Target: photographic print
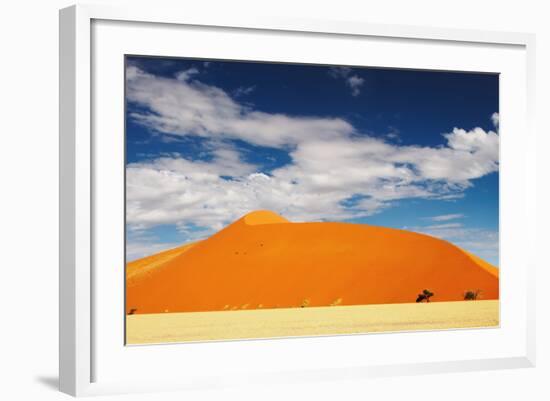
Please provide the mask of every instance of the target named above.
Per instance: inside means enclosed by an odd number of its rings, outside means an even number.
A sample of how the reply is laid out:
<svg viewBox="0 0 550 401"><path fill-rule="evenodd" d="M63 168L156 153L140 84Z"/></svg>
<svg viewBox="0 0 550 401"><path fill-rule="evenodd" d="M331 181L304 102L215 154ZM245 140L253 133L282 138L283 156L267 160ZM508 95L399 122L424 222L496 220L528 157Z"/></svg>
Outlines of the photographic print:
<svg viewBox="0 0 550 401"><path fill-rule="evenodd" d="M141 344L489 327L499 326L499 78L497 74L327 65L137 56L125 56L125 87L126 344Z"/></svg>

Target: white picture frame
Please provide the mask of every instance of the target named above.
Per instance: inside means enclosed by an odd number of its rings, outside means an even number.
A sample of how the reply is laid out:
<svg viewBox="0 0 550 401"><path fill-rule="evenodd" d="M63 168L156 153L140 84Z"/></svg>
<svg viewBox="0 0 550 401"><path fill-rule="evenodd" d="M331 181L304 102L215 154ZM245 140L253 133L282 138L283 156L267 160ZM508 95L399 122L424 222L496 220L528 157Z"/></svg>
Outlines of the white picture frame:
<svg viewBox="0 0 550 401"><path fill-rule="evenodd" d="M207 388L258 382L290 382L300 380L322 380L442 372L530 367L535 365L534 276L536 261L532 256L519 263L518 254L535 254L526 252L535 240L535 134L532 127L534 107L534 35L529 34L370 24L365 22L301 20L250 15L236 19L214 14L205 15L148 7L115 8L107 6L79 5L60 10L60 390L74 396L128 392ZM453 46L455 52L477 50L481 56L490 47L503 52L501 63L510 58L510 80L501 97L510 97L513 89L518 95L513 104L519 110L507 118L506 111L512 109L512 104L503 106L502 132L521 132L521 136L509 134L503 146L501 180L504 184L500 198L511 200L504 203L501 214L503 235L501 241L504 257L516 269L502 270L502 302L507 313L500 328L472 331L390 334L393 345L412 346L427 341L434 343L446 336L465 343L475 336L495 344L494 349L471 349L461 358L445 355L420 359L413 354L399 360L374 356L363 363L361 353L347 359L338 359L333 352L348 343L366 345L365 340L382 344L385 335L353 336L212 343L186 348L187 361L217 351L228 357L258 353L269 348L263 356L273 358L273 369L239 367L245 375L231 375L232 366L229 362L210 375L188 363L186 376L132 380L116 374L122 363L131 364L141 360L152 366L166 359L168 367L178 345L138 347L129 354L121 341L119 353L106 345L118 340L123 329L100 312L106 302L120 303L120 297L109 295L98 304L93 299L98 287L117 291L118 280L105 285L110 276L95 274L94 269L104 256L96 253L95 239L104 226L98 219L104 209L99 210L95 194L97 190L98 158L112 157L103 153L105 142L95 143L94 130L116 120L120 125L122 116L102 114L93 101L97 89L93 84L95 74L102 68L98 59L107 60L110 53L118 60L124 40L119 32L130 29L156 28L151 35L170 35L180 28L190 27L219 32L253 35L257 33L275 36L270 40L277 41L277 35L296 36L304 39L337 37L343 40L379 40L433 45L438 47ZM323 361L316 360L292 367L292 360L275 358L283 353L315 355L321 346L329 351ZM436 69L478 70L473 61L463 60L454 64L442 62ZM516 287L518 302L511 306L507 304L512 277ZM379 63L414 68L415 64L405 65L396 54L394 59ZM514 227L524 228L521 241L514 243ZM112 43L104 56L105 32ZM112 372L102 373L107 363L113 366ZM109 188L116 188L120 181L113 180ZM116 143L112 148L114 153L121 150ZM160 52L171 51L169 43ZM514 191L518 184L523 186L523 191ZM465 351L459 344L455 352ZM101 115L102 124L94 119Z"/></svg>

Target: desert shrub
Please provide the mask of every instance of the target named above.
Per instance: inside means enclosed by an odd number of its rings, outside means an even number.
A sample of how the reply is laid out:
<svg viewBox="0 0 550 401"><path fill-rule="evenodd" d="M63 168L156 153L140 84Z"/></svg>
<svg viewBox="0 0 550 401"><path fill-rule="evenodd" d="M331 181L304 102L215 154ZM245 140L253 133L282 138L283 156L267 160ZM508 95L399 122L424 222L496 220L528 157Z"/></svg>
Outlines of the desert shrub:
<svg viewBox="0 0 550 401"><path fill-rule="evenodd" d="M434 294L434 293L427 289L425 289L421 292L423 293L418 294L416 301L417 303L424 302L422 301L430 302L430 298L435 295Z"/></svg>
<svg viewBox="0 0 550 401"><path fill-rule="evenodd" d="M303 308L309 306L310 302L310 300L308 299L304 299L301 304L300 307Z"/></svg>
<svg viewBox="0 0 550 401"><path fill-rule="evenodd" d="M481 292L479 289L474 291L473 290L469 290L464 293L464 300L477 300Z"/></svg>
<svg viewBox="0 0 550 401"><path fill-rule="evenodd" d="M131 308L128 314L128 315L132 315L136 313L135 312L138 310L135 308Z"/></svg>

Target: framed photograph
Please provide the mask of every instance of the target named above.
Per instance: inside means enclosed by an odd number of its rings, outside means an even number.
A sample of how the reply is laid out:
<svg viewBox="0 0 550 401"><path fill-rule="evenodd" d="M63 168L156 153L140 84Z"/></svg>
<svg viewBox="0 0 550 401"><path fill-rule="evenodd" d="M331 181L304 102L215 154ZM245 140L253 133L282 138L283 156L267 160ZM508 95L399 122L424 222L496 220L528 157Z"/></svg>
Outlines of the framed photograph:
<svg viewBox="0 0 550 401"><path fill-rule="evenodd" d="M103 6L73 6L60 12L60 203L60 388L71 395L205 388L267 382L271 383L533 366L535 356L533 273L534 204L533 61L534 39L532 35L354 23L249 17L241 20L147 9L116 9Z"/></svg>
<svg viewBox="0 0 550 401"><path fill-rule="evenodd" d="M127 55L125 60L126 192L126 344L137 344L272 337L499 326L499 196L498 73L487 73L379 68Z"/></svg>

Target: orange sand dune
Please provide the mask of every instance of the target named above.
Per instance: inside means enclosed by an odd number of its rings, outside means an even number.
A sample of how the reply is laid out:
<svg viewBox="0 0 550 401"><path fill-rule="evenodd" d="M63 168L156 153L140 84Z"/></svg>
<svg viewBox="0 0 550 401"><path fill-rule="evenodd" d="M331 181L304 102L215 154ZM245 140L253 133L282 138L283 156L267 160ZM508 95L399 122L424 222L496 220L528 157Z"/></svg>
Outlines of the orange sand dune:
<svg viewBox="0 0 550 401"><path fill-rule="evenodd" d="M418 293L426 288L435 293L431 301L452 301L463 300L463 293L468 290L482 290L482 299L499 299L498 269L446 241L413 232L374 226L344 223L292 223L270 211L258 211L247 215L205 240L129 263L127 267L127 311L134 309L136 313L204 311L312 306L404 303L415 302Z"/></svg>
<svg viewBox="0 0 550 401"><path fill-rule="evenodd" d="M140 280L144 278L144 276L150 273L157 273L159 270L155 268L160 268L172 259L180 255L190 249L195 243L189 243L182 246L160 252L156 254L133 261L127 264L126 273L126 277L127 285L131 284L134 280Z"/></svg>

